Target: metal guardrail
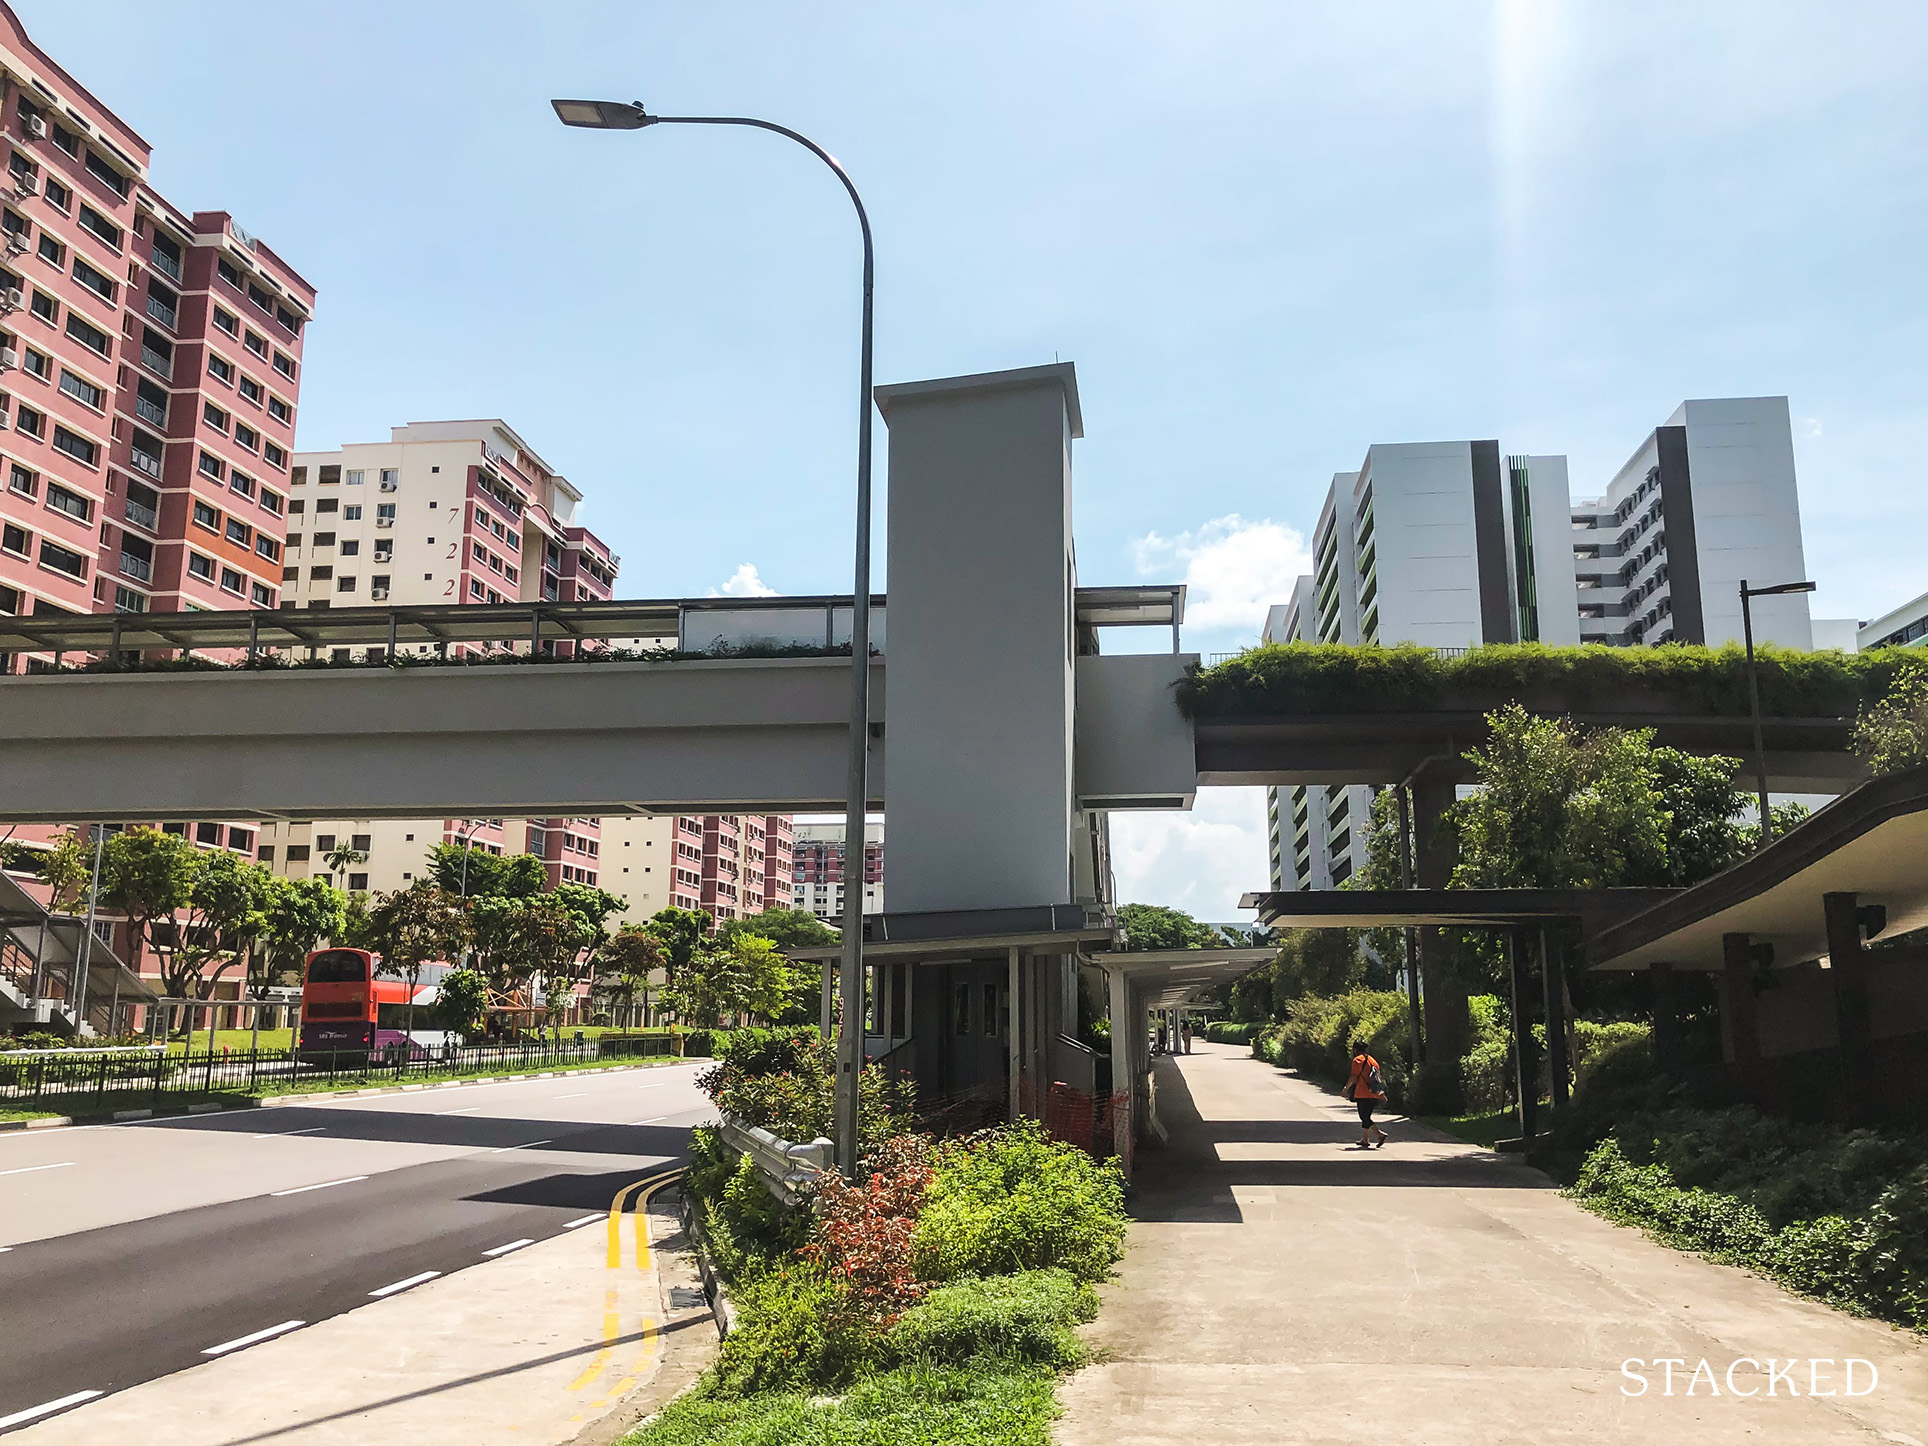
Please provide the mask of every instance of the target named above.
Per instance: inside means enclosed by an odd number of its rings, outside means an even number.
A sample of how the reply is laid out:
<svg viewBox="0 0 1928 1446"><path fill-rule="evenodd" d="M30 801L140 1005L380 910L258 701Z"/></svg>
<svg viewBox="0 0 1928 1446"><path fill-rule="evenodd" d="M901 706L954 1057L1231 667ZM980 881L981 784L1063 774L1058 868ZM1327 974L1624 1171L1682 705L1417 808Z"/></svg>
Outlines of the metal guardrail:
<svg viewBox="0 0 1928 1446"><path fill-rule="evenodd" d="M760 1127L750 1126L726 1116L719 1127L722 1140L740 1155L749 1155L756 1164L770 1193L785 1205L796 1205L810 1186L831 1169L833 1142L821 1137L804 1145L788 1142Z"/></svg>
<svg viewBox="0 0 1928 1446"><path fill-rule="evenodd" d="M579 1065L674 1054L676 1044L670 1035L604 1036L579 1043L485 1046L316 1052L293 1049L171 1054L160 1045L95 1049L59 1049L0 1053L0 1102L59 1103L65 1108L110 1108L175 1097L253 1094L265 1085L302 1083L350 1087L389 1084L411 1079L520 1072L552 1066Z"/></svg>

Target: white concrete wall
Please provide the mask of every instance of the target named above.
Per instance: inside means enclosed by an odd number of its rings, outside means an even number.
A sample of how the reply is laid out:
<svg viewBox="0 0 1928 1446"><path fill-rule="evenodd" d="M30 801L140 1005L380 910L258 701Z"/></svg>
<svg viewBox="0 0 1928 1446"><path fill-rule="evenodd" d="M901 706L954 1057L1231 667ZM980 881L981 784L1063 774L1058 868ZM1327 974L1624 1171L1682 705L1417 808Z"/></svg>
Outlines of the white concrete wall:
<svg viewBox="0 0 1928 1446"><path fill-rule="evenodd" d="M1562 455L1525 457L1528 466L1532 545L1539 624L1539 642L1554 646L1578 645L1580 637L1567 458ZM1504 479L1509 508L1511 503L1510 479ZM1511 519L1509 515L1509 550L1511 545Z"/></svg>
<svg viewBox="0 0 1928 1446"><path fill-rule="evenodd" d="M892 909L907 912L1070 903L1073 793L1073 661L1070 443L1080 430L1074 369L1065 364L878 389L889 430L889 565L892 670L887 728L894 765L887 796Z"/></svg>
<svg viewBox="0 0 1928 1446"><path fill-rule="evenodd" d="M1374 444L1352 490L1354 506L1368 484L1373 491L1379 578L1379 640L1386 645L1403 642L1439 647L1479 646L1482 635L1470 444L1466 442Z"/></svg>
<svg viewBox="0 0 1928 1446"><path fill-rule="evenodd" d="M642 924L668 905L675 864L674 843L675 816L630 814L606 814L601 818L599 886L626 899L627 908L611 920L611 928L627 924Z"/></svg>
<svg viewBox="0 0 1928 1446"><path fill-rule="evenodd" d="M1742 637L1742 623L1738 589L1743 577L1756 586L1806 578L1788 404L1785 396L1685 401L1666 425L1685 425L1707 644L1711 646ZM1753 605L1755 639L1804 650L1813 646L1807 594L1758 599Z"/></svg>

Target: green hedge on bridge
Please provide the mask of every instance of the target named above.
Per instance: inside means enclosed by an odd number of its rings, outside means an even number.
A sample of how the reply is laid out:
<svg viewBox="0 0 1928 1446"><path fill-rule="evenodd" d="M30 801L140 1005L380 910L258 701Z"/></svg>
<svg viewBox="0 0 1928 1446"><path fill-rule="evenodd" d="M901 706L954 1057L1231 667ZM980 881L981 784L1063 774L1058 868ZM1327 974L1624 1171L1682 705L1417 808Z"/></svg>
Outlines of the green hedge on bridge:
<svg viewBox="0 0 1928 1446"><path fill-rule="evenodd" d="M1178 704L1188 718L1257 717L1315 713L1375 713L1417 710L1485 710L1515 698L1535 711L1654 711L1735 717L1749 712L1744 650L1734 643L1717 648L1670 644L1649 648L1500 644L1451 653L1413 645L1390 647L1293 643L1256 646L1214 666L1197 669L1178 685ZM1803 652L1769 646L1756 648L1763 712L1784 717L1854 717L1863 705L1879 700L1903 671L1928 673L1928 656L1909 649L1878 649L1865 653Z"/></svg>

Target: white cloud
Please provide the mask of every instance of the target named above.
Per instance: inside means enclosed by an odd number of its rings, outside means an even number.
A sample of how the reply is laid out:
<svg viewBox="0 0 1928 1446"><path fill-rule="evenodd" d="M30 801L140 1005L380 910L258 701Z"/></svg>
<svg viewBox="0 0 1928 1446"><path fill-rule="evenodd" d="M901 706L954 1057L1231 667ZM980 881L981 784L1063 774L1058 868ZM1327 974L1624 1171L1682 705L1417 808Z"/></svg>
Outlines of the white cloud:
<svg viewBox="0 0 1928 1446"><path fill-rule="evenodd" d="M719 587L712 587L707 590L707 596L752 597L778 596L777 590L767 585L760 577L754 564L742 563L731 577Z"/></svg>
<svg viewBox="0 0 1928 1446"><path fill-rule="evenodd" d="M1803 435L1808 438L1820 438L1823 434L1823 428L1820 419L1815 417L1802 418Z"/></svg>
<svg viewBox="0 0 1928 1446"><path fill-rule="evenodd" d="M1235 513L1212 519L1195 530L1167 537L1152 532L1131 544L1135 566L1140 575L1168 577L1181 565L1187 587L1186 624L1187 631L1236 632L1255 642L1262 629L1269 605L1287 602L1297 577L1311 570L1311 556L1302 533L1267 519L1249 521Z"/></svg>
<svg viewBox="0 0 1928 1446"><path fill-rule="evenodd" d="M1264 792L1256 788L1202 788L1192 811L1186 813L1122 812L1111 814L1110 831L1114 871L1119 901L1157 904L1178 908L1210 922L1251 922L1251 915L1237 908L1242 893L1270 889Z"/></svg>

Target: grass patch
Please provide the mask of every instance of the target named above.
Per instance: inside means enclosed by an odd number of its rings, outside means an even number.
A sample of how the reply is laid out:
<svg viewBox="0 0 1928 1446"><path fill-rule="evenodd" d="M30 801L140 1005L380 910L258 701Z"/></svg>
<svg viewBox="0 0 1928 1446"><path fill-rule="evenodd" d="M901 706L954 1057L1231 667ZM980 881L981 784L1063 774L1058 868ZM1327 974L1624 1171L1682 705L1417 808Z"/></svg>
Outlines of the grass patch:
<svg viewBox="0 0 1928 1446"><path fill-rule="evenodd" d="M1051 1369L983 1357L963 1366L911 1365L868 1377L833 1399L797 1392L767 1393L727 1400L698 1389L672 1402L656 1420L624 1439L622 1446L867 1446L982 1446L1049 1446L1051 1422L1057 1414Z"/></svg>
<svg viewBox="0 0 1928 1446"><path fill-rule="evenodd" d="M365 1076L343 1075L331 1081L325 1077L259 1080L252 1094L261 1097L393 1087L404 1084L432 1084L607 1069L649 1067L683 1063L677 1056L655 1056L642 1059L591 1060L575 1062L532 1063L525 1068L492 1069L472 1071L426 1073L413 1069L405 1076L376 1073Z"/></svg>
<svg viewBox="0 0 1928 1446"><path fill-rule="evenodd" d="M247 1029L220 1029L213 1032L212 1051L217 1055L223 1052L242 1053L254 1048L262 1050L287 1050L293 1047L293 1031L286 1028L260 1031L257 1044L255 1035ZM187 1039L170 1039L167 1045L170 1055L192 1054L204 1056L210 1052L210 1036L204 1029Z"/></svg>
<svg viewBox="0 0 1928 1446"><path fill-rule="evenodd" d="M41 1109L20 1109L0 1107L0 1122L9 1122L42 1118L54 1118L63 1115L64 1111Z"/></svg>
<svg viewBox="0 0 1928 1446"><path fill-rule="evenodd" d="M1492 1149L1498 1140L1519 1137L1518 1116L1511 1108L1495 1111L1454 1117L1440 1116L1415 1116L1417 1122L1483 1148Z"/></svg>

